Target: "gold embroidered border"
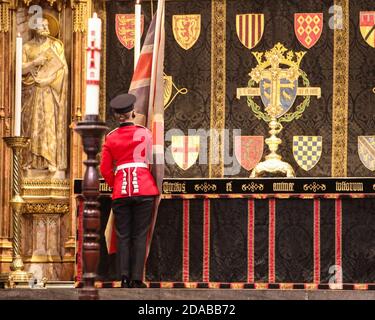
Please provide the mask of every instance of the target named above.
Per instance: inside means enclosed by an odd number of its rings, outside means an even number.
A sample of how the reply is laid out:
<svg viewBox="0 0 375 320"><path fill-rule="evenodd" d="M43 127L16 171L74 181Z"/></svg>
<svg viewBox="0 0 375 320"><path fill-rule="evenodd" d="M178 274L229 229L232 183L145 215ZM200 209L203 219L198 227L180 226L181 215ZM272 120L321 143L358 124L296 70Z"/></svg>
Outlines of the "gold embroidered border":
<svg viewBox="0 0 375 320"><path fill-rule="evenodd" d="M348 136L348 107L349 73L349 0L335 0L335 5L342 7L342 23L343 29L334 29L334 46L333 69L333 90L332 133L332 170L331 168L332 177L347 177L347 158Z"/></svg>
<svg viewBox="0 0 375 320"><path fill-rule="evenodd" d="M210 130L220 133L216 136L211 135L210 139L209 178L218 177L224 177L224 138L223 131L225 127L225 109L226 83L226 0L212 0L211 49L211 100L210 123Z"/></svg>

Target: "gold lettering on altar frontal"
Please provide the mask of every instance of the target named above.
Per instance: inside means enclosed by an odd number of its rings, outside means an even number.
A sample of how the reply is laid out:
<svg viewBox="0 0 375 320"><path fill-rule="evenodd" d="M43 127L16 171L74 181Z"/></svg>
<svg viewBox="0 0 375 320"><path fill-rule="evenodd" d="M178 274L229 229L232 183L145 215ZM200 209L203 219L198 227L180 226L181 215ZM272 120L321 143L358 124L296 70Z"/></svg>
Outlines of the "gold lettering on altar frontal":
<svg viewBox="0 0 375 320"><path fill-rule="evenodd" d="M232 181L227 183L226 184L226 191L229 192L233 192L232 189Z"/></svg>
<svg viewBox="0 0 375 320"><path fill-rule="evenodd" d="M336 191L339 192L347 191L348 192L363 192L364 190L364 188L363 183L357 182L348 182L345 181L341 182L336 182Z"/></svg>
<svg viewBox="0 0 375 320"><path fill-rule="evenodd" d="M184 181L184 183L176 182L170 183L172 182L163 182L163 192L164 194L168 194L176 192L181 193L186 193L186 185Z"/></svg>
<svg viewBox="0 0 375 320"><path fill-rule="evenodd" d="M273 191L278 192L294 192L294 184L296 183L277 182L279 183L273 183Z"/></svg>
<svg viewBox="0 0 375 320"><path fill-rule="evenodd" d="M112 192L112 190L107 183L100 183L99 190L101 192Z"/></svg>

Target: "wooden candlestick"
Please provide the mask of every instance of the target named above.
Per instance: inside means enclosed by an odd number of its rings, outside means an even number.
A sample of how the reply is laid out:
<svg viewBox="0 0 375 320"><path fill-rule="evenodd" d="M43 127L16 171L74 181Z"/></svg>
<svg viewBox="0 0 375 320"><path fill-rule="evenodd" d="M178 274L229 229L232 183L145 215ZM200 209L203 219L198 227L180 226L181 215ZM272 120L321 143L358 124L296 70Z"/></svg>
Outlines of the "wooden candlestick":
<svg viewBox="0 0 375 320"><path fill-rule="evenodd" d="M99 163L97 159L97 155L101 148L101 143L103 135L108 129L103 121L99 121L99 116L95 115L86 115L84 121L78 123L75 130L82 138L84 151L87 155L87 160L83 162L86 166L86 170L82 186L82 192L84 199L83 224L83 250L82 254L83 260L83 287L80 291L79 300L95 300L99 299L98 291L95 287L95 281L98 264L99 263L100 249L99 235L100 229L100 214L98 198L100 193L99 190L99 173L97 167Z"/></svg>

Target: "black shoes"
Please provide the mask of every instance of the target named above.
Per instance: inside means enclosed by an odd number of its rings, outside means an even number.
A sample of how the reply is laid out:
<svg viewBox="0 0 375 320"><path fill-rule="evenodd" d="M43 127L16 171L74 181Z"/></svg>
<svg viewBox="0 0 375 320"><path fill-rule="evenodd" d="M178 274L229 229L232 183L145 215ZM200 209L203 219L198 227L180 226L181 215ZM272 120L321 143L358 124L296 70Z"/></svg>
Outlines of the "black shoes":
<svg viewBox="0 0 375 320"><path fill-rule="evenodd" d="M147 285L140 280L134 280L130 281L128 277L124 276L123 275L121 282L121 288L147 288Z"/></svg>
<svg viewBox="0 0 375 320"><path fill-rule="evenodd" d="M147 288L147 285L140 280L132 280L130 283L130 287L133 288Z"/></svg>
<svg viewBox="0 0 375 320"><path fill-rule="evenodd" d="M132 287L130 285L130 281L128 277L124 276L123 275L121 282L121 288L128 288Z"/></svg>

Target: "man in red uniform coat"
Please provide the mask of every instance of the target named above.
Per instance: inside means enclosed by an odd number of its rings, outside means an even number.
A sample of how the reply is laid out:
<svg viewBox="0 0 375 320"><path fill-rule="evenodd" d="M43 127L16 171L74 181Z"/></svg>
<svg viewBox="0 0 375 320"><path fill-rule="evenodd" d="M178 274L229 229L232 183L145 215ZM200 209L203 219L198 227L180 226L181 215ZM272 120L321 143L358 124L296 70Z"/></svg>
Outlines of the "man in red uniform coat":
<svg viewBox="0 0 375 320"><path fill-rule="evenodd" d="M152 136L150 131L142 126L136 125L131 121L136 117L133 110L136 97L130 94L122 94L113 99L110 104L120 125L120 126L107 135L103 146L100 170L104 179L113 190L112 195L112 207L115 219L118 252L120 259L120 268L122 280L122 287L132 287L143 288L147 286L142 282L146 253L146 241L151 222L154 199L159 193L156 183L150 172L150 164L152 157Z"/></svg>

